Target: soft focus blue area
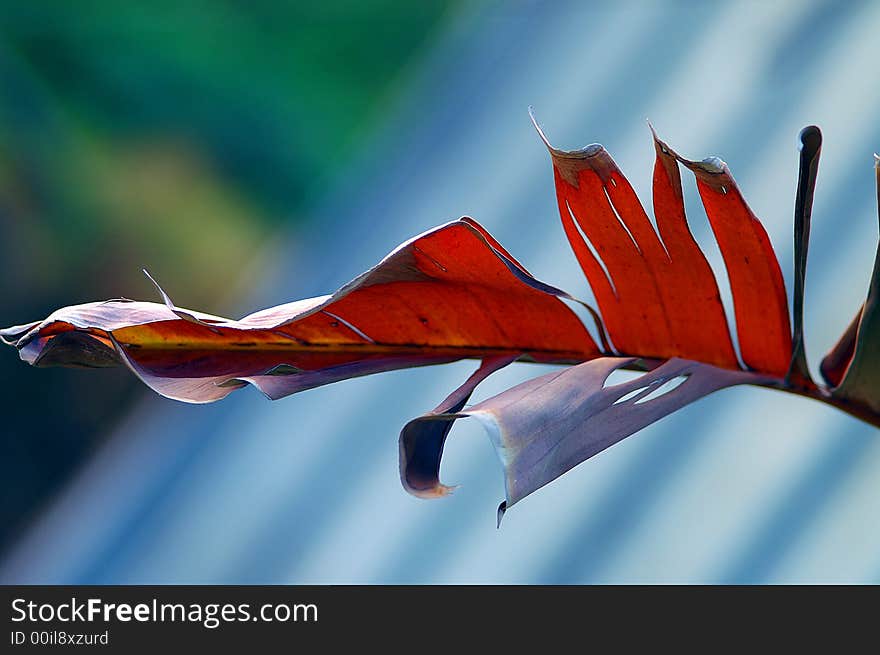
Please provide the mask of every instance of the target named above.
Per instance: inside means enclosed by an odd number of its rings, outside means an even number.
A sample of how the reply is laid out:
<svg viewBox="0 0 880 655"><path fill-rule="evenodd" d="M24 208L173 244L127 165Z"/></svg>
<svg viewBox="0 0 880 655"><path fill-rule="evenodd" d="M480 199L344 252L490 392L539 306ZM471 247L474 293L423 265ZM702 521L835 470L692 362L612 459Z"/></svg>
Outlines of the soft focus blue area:
<svg viewBox="0 0 880 655"><path fill-rule="evenodd" d="M880 582L880 436L875 429L817 403L750 387L723 391L660 422L583 464L511 510L497 531L494 511L503 494L500 468L480 426L464 420L457 425L447 448L443 478L464 485L449 499L422 502L405 494L397 478L397 431L408 419L434 406L476 366L466 362L353 380L272 403L249 389L213 406L193 407L151 396L118 427L109 442L21 540L0 569L2 582L59 583L384 583L791 582ZM407 91L356 164L340 172L303 234L281 234L257 266L266 283L241 305L241 311L331 291L377 261L401 240L464 213L477 218L539 278L586 298L590 295L557 218L549 158L527 119L531 103L554 144L569 148L600 140L610 150L649 207L653 150L645 118L685 157L723 156L770 234L791 290L792 220L799 129L814 122L825 132L807 282L806 321L808 354L813 368L849 322L866 292L878 235L871 153L880 148L880 74L876 69L880 3L794 0L787 2L565 2L471 5L450 22L426 58L413 67ZM685 177L692 228L724 284L723 265L690 178ZM493 376L478 390L477 400L544 371L544 366L516 365Z"/></svg>

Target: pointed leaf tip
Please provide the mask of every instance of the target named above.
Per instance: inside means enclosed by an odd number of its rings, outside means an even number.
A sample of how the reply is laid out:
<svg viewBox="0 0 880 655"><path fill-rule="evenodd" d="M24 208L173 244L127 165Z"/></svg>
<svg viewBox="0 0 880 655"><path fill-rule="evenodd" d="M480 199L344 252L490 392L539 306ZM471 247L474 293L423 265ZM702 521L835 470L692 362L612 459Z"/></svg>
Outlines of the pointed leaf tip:
<svg viewBox="0 0 880 655"><path fill-rule="evenodd" d="M529 105L528 110L529 116L532 124L537 133L544 144L552 153L555 149L550 143L538 121L533 106Z"/></svg>
<svg viewBox="0 0 880 655"><path fill-rule="evenodd" d="M498 507L497 512L496 529L500 529L500 526L507 509L507 501L505 500L500 503Z"/></svg>
<svg viewBox="0 0 880 655"><path fill-rule="evenodd" d="M164 290L154 277L152 276L146 268L142 268L142 271L158 292L164 304L170 309L176 313L179 313L174 303L168 294ZM186 320L187 320L185 316L180 316Z"/></svg>

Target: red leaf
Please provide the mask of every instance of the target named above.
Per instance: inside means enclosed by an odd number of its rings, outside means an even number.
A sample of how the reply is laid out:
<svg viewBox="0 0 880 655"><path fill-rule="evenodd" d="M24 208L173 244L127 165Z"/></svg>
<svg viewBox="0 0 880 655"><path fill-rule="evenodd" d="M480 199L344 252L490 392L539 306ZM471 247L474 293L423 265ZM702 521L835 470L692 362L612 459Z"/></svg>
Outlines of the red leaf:
<svg viewBox="0 0 880 655"><path fill-rule="evenodd" d="M273 398L345 378L399 368L452 361L463 358L510 354L544 362L580 362L600 353L581 321L558 297L566 294L535 279L474 221L464 218L428 232L400 246L382 262L330 296L299 301L257 312L236 321L180 309L162 292L165 305L121 300L75 306L58 310L43 322L0 331L5 342L18 346L22 358L33 364L104 365L115 361L114 351L144 382L163 395L188 402L211 402L250 382Z"/></svg>
<svg viewBox="0 0 880 655"><path fill-rule="evenodd" d="M733 296L738 338L742 357L746 365L756 370L782 375L788 371L791 358L791 330L785 288L779 264L766 231L745 202L725 163L719 160L696 162L679 159L695 173L699 191L726 266Z"/></svg>
<svg viewBox="0 0 880 655"><path fill-rule="evenodd" d="M559 299L571 296L532 277L482 226L467 218L436 228L400 246L379 264L330 296L303 300L260 311L236 321L178 308L160 288L164 304L118 300L62 308L43 321L0 330L0 339L18 348L21 358L34 365L127 366L158 393L187 402L211 402L250 382L272 398L359 375L468 358L482 359L482 366L431 413L407 423L400 435L400 476L407 491L422 497L443 496L451 490L439 481L440 458L453 420L470 415L484 422L505 466L507 503L512 504L581 462L654 421L715 390L743 382L779 389L826 402L873 424L880 425L880 266L878 262L865 305L838 345L822 363L822 372L833 388L818 387L810 377L804 349L803 302L812 201L822 140L818 127L803 130L796 211L794 332L792 336L782 275L766 231L745 202L725 163L713 158L698 162L683 159L655 136L653 195L656 231L628 181L601 145L568 152L550 147L559 208L565 232L596 297L618 357L611 357L603 322L592 309L605 352L600 351L577 316ZM679 162L692 171L730 279L741 359L748 371L741 370L713 272L688 227L684 209ZM518 359L579 365L528 381L471 408L464 406L484 377ZM651 370L634 381L606 387L608 374L620 366Z"/></svg>
<svg viewBox="0 0 880 655"><path fill-rule="evenodd" d="M678 161L696 173L699 191L726 265L731 283L741 355L747 367L784 376L791 361L791 336L784 283L776 256L764 229L747 206L725 164L716 158L697 163L681 158L655 136L654 206L659 236L629 183L602 145L592 145L577 151L563 151L552 147L536 125L551 154L559 209L566 235L590 283L614 346L620 353L661 358L682 357L729 368L738 368L716 280L706 259L692 237L685 218Z"/></svg>

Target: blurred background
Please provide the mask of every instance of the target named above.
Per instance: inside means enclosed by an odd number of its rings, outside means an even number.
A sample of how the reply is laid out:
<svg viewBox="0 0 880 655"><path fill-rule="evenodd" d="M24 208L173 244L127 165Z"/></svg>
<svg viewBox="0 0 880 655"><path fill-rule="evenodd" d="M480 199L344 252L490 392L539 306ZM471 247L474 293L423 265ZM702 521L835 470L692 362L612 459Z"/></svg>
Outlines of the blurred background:
<svg viewBox="0 0 880 655"><path fill-rule="evenodd" d="M791 290L792 230L798 130L814 122L826 135L814 213L806 298L807 350L813 370L864 300L878 240L872 153L880 148L878 46L880 5L867 0L531 2L423 2L334 0L292 3L223 1L180 3L0 3L0 268L0 324L38 320L60 306L119 296L156 300L140 269L148 267L179 305L229 316L336 289L413 234L465 214L476 218L538 277L584 298L591 296L558 223L549 158L528 122L527 107L533 105L551 140L561 148L603 142L649 206L653 149L645 118L685 157L724 157L773 241ZM823 405L765 390L734 388L704 399L598 455L513 508L496 531L494 511L504 494L500 468L481 427L460 421L445 451L443 479L463 486L443 501L421 501L403 492L397 474L397 433L405 421L431 408L473 370L471 361L352 380L271 403L249 388L211 406L190 406L157 397L122 370L30 369L8 348L0 354L3 500L0 518L0 583L287 583L880 582L880 436L874 429ZM691 225L724 287L727 280L691 178L684 177ZM476 401L548 369L521 363L496 374L477 391Z"/></svg>

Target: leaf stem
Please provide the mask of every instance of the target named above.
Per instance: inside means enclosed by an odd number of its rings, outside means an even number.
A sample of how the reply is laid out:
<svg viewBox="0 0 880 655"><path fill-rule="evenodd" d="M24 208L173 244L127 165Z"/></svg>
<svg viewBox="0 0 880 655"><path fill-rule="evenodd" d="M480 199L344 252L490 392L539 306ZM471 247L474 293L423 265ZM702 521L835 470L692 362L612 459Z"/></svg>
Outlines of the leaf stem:
<svg viewBox="0 0 880 655"><path fill-rule="evenodd" d="M804 343L803 314L806 269L813 201L822 143L822 134L817 126L808 126L801 131L800 136L801 141L798 182L794 216L795 220L794 233L794 277L792 358L785 380L788 384L801 387L815 387L810 374L806 358Z"/></svg>

